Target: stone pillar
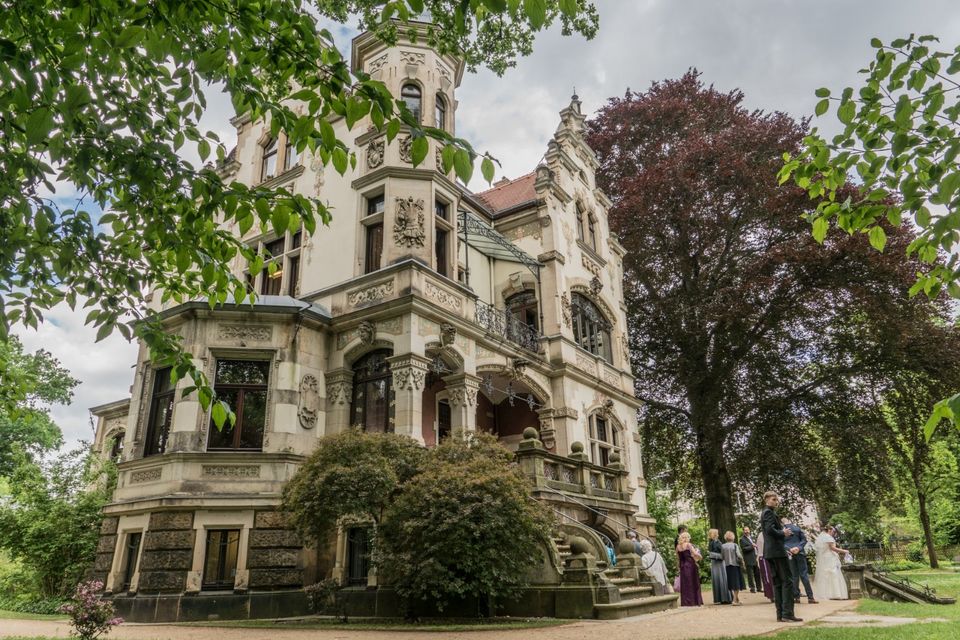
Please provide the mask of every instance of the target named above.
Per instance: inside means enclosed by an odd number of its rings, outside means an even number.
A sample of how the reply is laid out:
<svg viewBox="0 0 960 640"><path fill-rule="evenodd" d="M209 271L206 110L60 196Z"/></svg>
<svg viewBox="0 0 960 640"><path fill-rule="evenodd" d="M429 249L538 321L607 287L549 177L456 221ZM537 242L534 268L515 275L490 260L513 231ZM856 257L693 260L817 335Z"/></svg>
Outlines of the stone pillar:
<svg viewBox="0 0 960 640"><path fill-rule="evenodd" d="M476 432L476 409L480 378L471 374L459 373L443 377L448 394L451 410L451 424L452 432L461 431L465 432Z"/></svg>
<svg viewBox="0 0 960 640"><path fill-rule="evenodd" d="M326 433L340 433L350 426L350 415L353 384L353 370L342 368L333 371L325 376L326 390L327 414L325 423Z"/></svg>
<svg viewBox="0 0 960 640"><path fill-rule="evenodd" d="M393 377L393 387L395 395L395 411L394 415L395 433L412 437L423 445L422 424L422 414L423 390L430 360L420 355L408 353L387 358Z"/></svg>

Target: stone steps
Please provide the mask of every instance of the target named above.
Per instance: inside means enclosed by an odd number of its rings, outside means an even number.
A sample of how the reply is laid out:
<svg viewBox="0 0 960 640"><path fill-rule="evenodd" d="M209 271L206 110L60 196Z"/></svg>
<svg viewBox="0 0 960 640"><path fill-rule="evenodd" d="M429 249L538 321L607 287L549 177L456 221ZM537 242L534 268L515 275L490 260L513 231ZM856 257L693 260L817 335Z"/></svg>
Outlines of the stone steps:
<svg viewBox="0 0 960 640"><path fill-rule="evenodd" d="M661 611L676 607L679 599L679 594L669 594L667 595L635 598L615 603L594 605L594 618L604 620L619 619Z"/></svg>
<svg viewBox="0 0 960 640"><path fill-rule="evenodd" d="M653 595L653 587L650 585L635 585L633 586L623 587L619 589L621 601L631 600L635 599L648 597Z"/></svg>

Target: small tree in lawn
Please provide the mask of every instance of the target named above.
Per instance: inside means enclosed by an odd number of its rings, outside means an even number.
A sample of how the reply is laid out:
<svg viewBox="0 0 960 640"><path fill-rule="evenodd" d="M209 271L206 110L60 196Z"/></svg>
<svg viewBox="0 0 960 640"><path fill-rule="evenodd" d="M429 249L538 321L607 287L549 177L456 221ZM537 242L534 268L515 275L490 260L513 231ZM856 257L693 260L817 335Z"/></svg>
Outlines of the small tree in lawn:
<svg viewBox="0 0 960 640"><path fill-rule="evenodd" d="M552 519L544 505L530 498L528 484L517 468L509 463L513 455L487 435L452 437L428 453L422 472L407 482L387 511L384 519L378 559L382 574L395 586L410 612L425 604L443 610L451 601L472 597L481 601L513 596L524 583L525 572L535 563L552 525Z"/></svg>
<svg viewBox="0 0 960 640"><path fill-rule="evenodd" d="M116 616L112 602L105 600L99 595L103 590L104 584L99 581L88 581L77 585L72 600L61 607L61 611L69 616L72 629L71 634L83 640L92 640L108 633L112 627L123 623L122 618Z"/></svg>

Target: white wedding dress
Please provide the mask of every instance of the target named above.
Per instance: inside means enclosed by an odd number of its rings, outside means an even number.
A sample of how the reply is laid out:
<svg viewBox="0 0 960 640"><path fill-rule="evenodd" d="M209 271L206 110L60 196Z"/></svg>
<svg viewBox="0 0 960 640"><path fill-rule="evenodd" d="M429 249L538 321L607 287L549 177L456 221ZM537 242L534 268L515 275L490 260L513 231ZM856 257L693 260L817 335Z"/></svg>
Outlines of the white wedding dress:
<svg viewBox="0 0 960 640"><path fill-rule="evenodd" d="M821 599L840 599L844 600L848 598L848 593L844 577L841 568L840 556L830 548L830 544L835 543L835 539L827 533L820 533L815 541L816 561L816 570L813 581L813 592Z"/></svg>

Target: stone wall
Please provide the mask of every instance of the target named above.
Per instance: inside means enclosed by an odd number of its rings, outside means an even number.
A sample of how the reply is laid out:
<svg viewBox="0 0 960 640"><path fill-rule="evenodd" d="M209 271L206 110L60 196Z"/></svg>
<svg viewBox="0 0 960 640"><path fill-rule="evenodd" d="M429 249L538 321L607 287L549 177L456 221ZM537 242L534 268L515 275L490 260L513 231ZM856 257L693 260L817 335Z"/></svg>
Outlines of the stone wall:
<svg viewBox="0 0 960 640"><path fill-rule="evenodd" d="M185 587L187 574L192 568L194 548L193 512L187 511L152 512L147 532L144 537L140 566L139 592L182 592Z"/></svg>
<svg viewBox="0 0 960 640"><path fill-rule="evenodd" d="M90 574L91 579L97 580L106 585L108 576L112 568L117 539L118 517L106 517L102 520L95 561Z"/></svg>
<svg viewBox="0 0 960 640"><path fill-rule="evenodd" d="M286 517L282 513L274 511L259 511L255 514L254 527L250 533L247 567L250 573L249 585L251 589L269 589L304 585L303 554L303 545L296 533L290 527Z"/></svg>

